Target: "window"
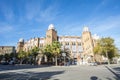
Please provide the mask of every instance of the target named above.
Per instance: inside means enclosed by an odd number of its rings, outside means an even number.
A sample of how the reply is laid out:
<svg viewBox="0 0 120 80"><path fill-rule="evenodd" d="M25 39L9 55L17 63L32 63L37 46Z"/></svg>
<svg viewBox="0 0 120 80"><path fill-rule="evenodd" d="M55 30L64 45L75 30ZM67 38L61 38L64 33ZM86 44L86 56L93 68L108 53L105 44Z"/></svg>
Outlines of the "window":
<svg viewBox="0 0 120 80"><path fill-rule="evenodd" d="M49 38L51 38L51 36L49 35L46 36Z"/></svg>
<svg viewBox="0 0 120 80"><path fill-rule="evenodd" d="M72 45L75 45L75 42L73 42Z"/></svg>
<svg viewBox="0 0 120 80"><path fill-rule="evenodd" d="M68 41L67 43L66 41L65 45L69 45Z"/></svg>
<svg viewBox="0 0 120 80"><path fill-rule="evenodd" d="M78 43L78 46L81 46L81 43Z"/></svg>

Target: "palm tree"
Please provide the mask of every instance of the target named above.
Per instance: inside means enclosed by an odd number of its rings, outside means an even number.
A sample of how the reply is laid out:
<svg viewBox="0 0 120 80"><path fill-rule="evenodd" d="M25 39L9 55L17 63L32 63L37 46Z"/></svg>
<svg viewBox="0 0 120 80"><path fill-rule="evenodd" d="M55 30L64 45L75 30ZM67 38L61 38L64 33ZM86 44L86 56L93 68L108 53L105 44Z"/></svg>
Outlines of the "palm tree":
<svg viewBox="0 0 120 80"><path fill-rule="evenodd" d="M52 51L52 46L50 45L46 45L44 48L43 54L44 52L44 54L47 58L47 59L48 64L53 56Z"/></svg>
<svg viewBox="0 0 120 80"><path fill-rule="evenodd" d="M64 57L64 63L65 65L66 61L68 62L72 62L73 60L70 55L70 50L67 48L63 48L65 49L61 50L60 54L60 58L62 62L63 65L63 60L62 60ZM65 53L65 56L63 56L63 53Z"/></svg>
<svg viewBox="0 0 120 80"><path fill-rule="evenodd" d="M60 54L61 53L66 53L66 57L69 57L70 59L70 50L68 48L64 48L64 50L61 50Z"/></svg>
<svg viewBox="0 0 120 80"><path fill-rule="evenodd" d="M61 46L59 42L57 41L56 41L52 43L52 53L55 57L55 64L57 67L58 62L57 64L57 59L60 54L61 50L61 48L60 50Z"/></svg>

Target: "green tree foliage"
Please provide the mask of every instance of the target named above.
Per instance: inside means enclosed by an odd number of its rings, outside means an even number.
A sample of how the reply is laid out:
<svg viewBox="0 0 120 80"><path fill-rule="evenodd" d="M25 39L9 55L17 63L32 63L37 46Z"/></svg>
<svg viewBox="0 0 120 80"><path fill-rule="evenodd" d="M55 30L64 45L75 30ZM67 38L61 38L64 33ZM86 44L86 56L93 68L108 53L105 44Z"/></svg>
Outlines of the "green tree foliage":
<svg viewBox="0 0 120 80"><path fill-rule="evenodd" d="M52 44L52 53L55 57L55 64L57 67L58 62L57 64L57 59L59 55L60 57L61 47L61 46L59 42L58 41L54 41Z"/></svg>
<svg viewBox="0 0 120 80"><path fill-rule="evenodd" d="M7 52L4 56L4 57L7 62L10 58L10 54L8 53Z"/></svg>
<svg viewBox="0 0 120 80"><path fill-rule="evenodd" d="M53 55L52 53L52 49L51 45L47 45L44 47L44 51L43 52L45 56L46 54L47 59L48 64L51 59L52 59Z"/></svg>
<svg viewBox="0 0 120 80"><path fill-rule="evenodd" d="M9 62L10 60L16 57L16 54L14 53L8 53L0 55L0 61L3 59L5 59L5 61Z"/></svg>
<svg viewBox="0 0 120 80"><path fill-rule="evenodd" d="M3 59L4 55L1 54L0 57L0 61Z"/></svg>
<svg viewBox="0 0 120 80"><path fill-rule="evenodd" d="M66 57L69 57L70 59L70 50L68 48L64 48L63 51L62 49L60 53L63 54L61 53L66 53Z"/></svg>
<svg viewBox="0 0 120 80"><path fill-rule="evenodd" d="M35 58L37 56L39 52L39 48L38 47L34 47L31 51L32 54Z"/></svg>
<svg viewBox="0 0 120 80"><path fill-rule="evenodd" d="M18 53L18 57L20 60L20 64L22 64L24 59L25 59L26 56L27 58L27 52L23 51L19 51Z"/></svg>
<svg viewBox="0 0 120 80"><path fill-rule="evenodd" d="M97 46L95 47L94 48L94 53L97 54L104 55L104 56L109 58L107 59L111 59L110 60L117 55L117 49L114 44L114 39L113 39L109 37L105 38L101 38L98 42Z"/></svg>
<svg viewBox="0 0 120 80"><path fill-rule="evenodd" d="M35 46L30 52L30 56L31 54L34 58L34 64L36 64L36 58L39 53L40 48L39 50L39 48ZM29 53L28 52L28 54L29 54Z"/></svg>
<svg viewBox="0 0 120 80"><path fill-rule="evenodd" d="M93 50L94 52L94 54L100 54L100 56L102 52L101 51L100 41L98 41L97 46L95 46Z"/></svg>

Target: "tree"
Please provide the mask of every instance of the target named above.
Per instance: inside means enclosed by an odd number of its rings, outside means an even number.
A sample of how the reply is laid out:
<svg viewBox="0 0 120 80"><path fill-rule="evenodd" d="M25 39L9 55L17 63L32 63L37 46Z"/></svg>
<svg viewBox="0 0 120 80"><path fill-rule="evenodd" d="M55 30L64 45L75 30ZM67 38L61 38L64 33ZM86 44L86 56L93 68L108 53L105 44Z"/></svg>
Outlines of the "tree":
<svg viewBox="0 0 120 80"><path fill-rule="evenodd" d="M61 49L60 56L59 58L61 59L60 62L60 63L62 66L64 62L64 66L66 62L72 62L73 60L70 55L70 51L69 48L63 48L65 49Z"/></svg>
<svg viewBox="0 0 120 80"><path fill-rule="evenodd" d="M99 42L98 41L97 46L95 46L93 50L94 52L94 54L100 54L101 56L101 47Z"/></svg>
<svg viewBox="0 0 120 80"><path fill-rule="evenodd" d="M52 44L52 52L55 57L55 64L57 67L58 62L57 64L57 57L60 55L61 49L60 50L61 46L60 43L58 41L54 41Z"/></svg>
<svg viewBox="0 0 120 80"><path fill-rule="evenodd" d="M42 60L43 54L44 56L44 47L40 47L39 49L39 53L37 57L39 59L37 60L38 62L37 61L38 65L40 65Z"/></svg>
<svg viewBox="0 0 120 80"><path fill-rule="evenodd" d="M4 55L0 54L0 61L3 59Z"/></svg>
<svg viewBox="0 0 120 80"><path fill-rule="evenodd" d="M20 60L20 64L22 64L25 58L27 53L24 51L19 51L18 53L18 57Z"/></svg>
<svg viewBox="0 0 120 80"><path fill-rule="evenodd" d="M8 61L9 61L10 57L10 54L8 53L7 52L4 56L5 60Z"/></svg>
<svg viewBox="0 0 120 80"><path fill-rule="evenodd" d="M95 54L99 54L104 56L108 58L108 64L110 59L111 60L112 60L113 56L114 58L117 53L116 52L117 49L114 44L114 40L112 38L108 37L106 38L101 38L100 42L99 40L98 43L96 47L94 47L94 52Z"/></svg>
<svg viewBox="0 0 120 80"><path fill-rule="evenodd" d="M44 52L43 50L44 55L46 55L47 59L48 64L49 62L52 58L53 57L52 50L52 46L50 45L46 45L44 48Z"/></svg>
<svg viewBox="0 0 120 80"><path fill-rule="evenodd" d="M67 48L63 48L65 49L60 51L62 52L59 53L63 54L61 53L66 53L66 57L69 57L70 59L70 50Z"/></svg>
<svg viewBox="0 0 120 80"><path fill-rule="evenodd" d="M36 58L39 53L39 48L35 46L31 51L31 54L34 58L34 65L36 62Z"/></svg>

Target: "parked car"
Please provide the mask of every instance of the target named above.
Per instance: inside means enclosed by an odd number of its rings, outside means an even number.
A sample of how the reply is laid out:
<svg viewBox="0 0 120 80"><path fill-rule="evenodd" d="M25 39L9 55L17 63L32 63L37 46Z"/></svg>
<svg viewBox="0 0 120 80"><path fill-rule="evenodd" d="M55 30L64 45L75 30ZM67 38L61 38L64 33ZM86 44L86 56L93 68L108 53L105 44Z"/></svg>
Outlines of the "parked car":
<svg viewBox="0 0 120 80"><path fill-rule="evenodd" d="M6 61L1 61L1 64L3 65L7 65L10 64Z"/></svg>
<svg viewBox="0 0 120 80"><path fill-rule="evenodd" d="M95 62L92 62L88 64L91 66L95 66L99 65Z"/></svg>
<svg viewBox="0 0 120 80"><path fill-rule="evenodd" d="M15 63L12 59L9 63L10 65L14 65Z"/></svg>

